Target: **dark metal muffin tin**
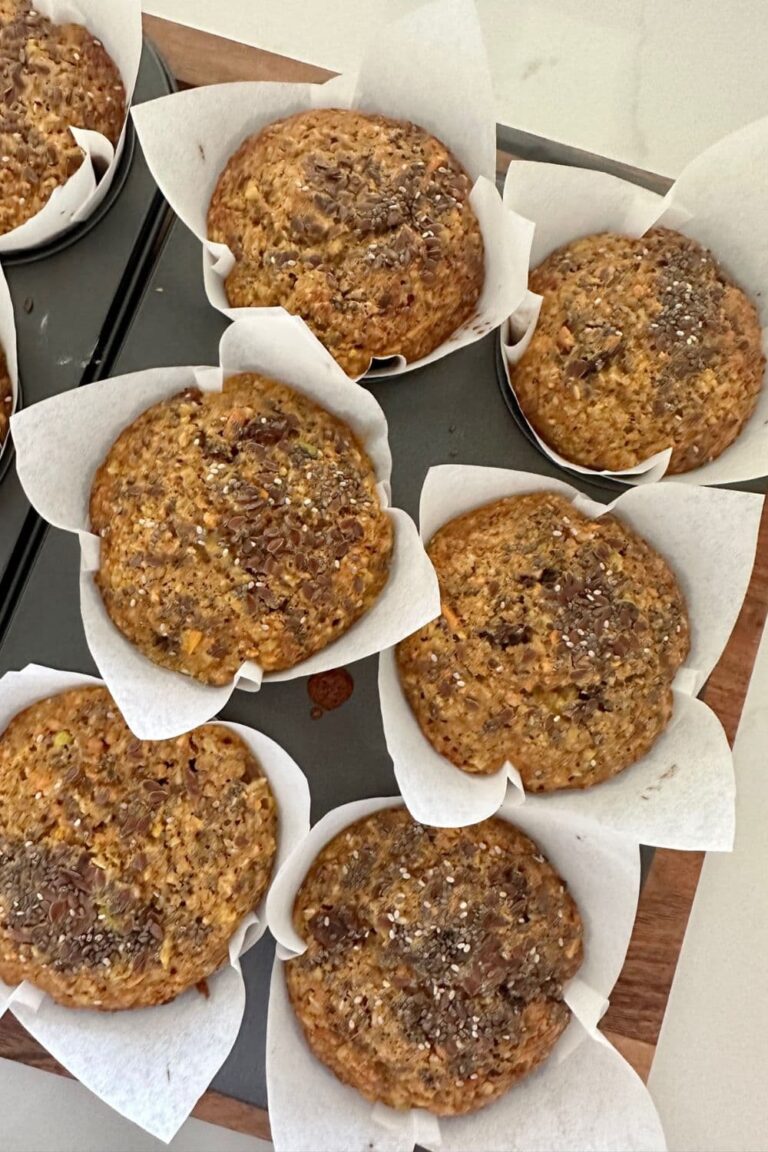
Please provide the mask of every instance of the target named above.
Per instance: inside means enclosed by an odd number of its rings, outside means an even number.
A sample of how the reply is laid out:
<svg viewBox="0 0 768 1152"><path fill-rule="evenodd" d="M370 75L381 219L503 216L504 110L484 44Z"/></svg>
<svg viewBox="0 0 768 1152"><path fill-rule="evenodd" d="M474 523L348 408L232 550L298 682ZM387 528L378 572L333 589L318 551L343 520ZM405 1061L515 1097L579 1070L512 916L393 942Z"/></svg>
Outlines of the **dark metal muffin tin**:
<svg viewBox="0 0 768 1152"><path fill-rule="evenodd" d="M50 244L31 251L4 257L2 264L13 300L18 344L21 402L27 405L108 375L139 292L156 253L158 236L170 216L145 163L129 120L124 152L113 184L103 204L90 219ZM10 444L0 466L0 629L3 610L12 599L34 534L35 522L15 474ZM134 99L137 103L167 94L174 86L154 49L145 45Z"/></svg>
<svg viewBox="0 0 768 1152"><path fill-rule="evenodd" d="M523 414L519 404L507 381L501 344L496 334L496 370L498 382L504 402L517 425L518 429L542 460L546 460L550 467L555 467L539 446ZM614 499L629 486L623 482L607 476L598 475L590 478L590 483L593 487L602 489L604 494L601 498L607 501ZM719 486L735 490L749 491L764 494L768 491L768 476L749 481ZM571 468L564 466L556 469L557 474L587 491L590 485L585 482L583 474ZM537 467L530 470L541 471Z"/></svg>
<svg viewBox="0 0 768 1152"><path fill-rule="evenodd" d="M421 486L430 465L453 462L499 466L562 477L562 471L545 458L512 417L505 381L499 389L497 334L407 376L367 384L386 412L393 455L393 501L417 519ZM200 244L180 222L174 223L157 263L145 246L128 284L130 295L114 313L114 329L89 327L101 333L102 346L90 336L80 343L90 351L82 372L60 377L48 350L35 338L45 306L20 316L22 370L29 402L84 381L164 365L217 364L219 339L228 322L207 303L203 288ZM267 686L258 694L235 692L222 717L251 725L281 743L308 775L314 822L330 808L359 798L396 794L395 781L382 730L377 691L377 661L375 656L350 666L355 691L342 707L315 720L305 678ZM34 662L90 673L96 672L83 635L78 604L79 547L76 536L34 523L12 558L14 570L0 605L0 673ZM266 936L242 960L248 993L243 1029L231 1056L212 1083L215 1090L266 1107L264 1063L266 1015L273 944ZM87 260L102 261L115 245L128 243L117 225L118 205L91 235L78 242L83 276ZM87 310L97 302L72 289L73 273L63 266L56 291L52 277L50 297L67 309L63 316L51 310L50 323L65 332L81 301ZM35 269L22 264L10 270L15 299L43 290L44 276L27 288L23 278ZM608 502L616 492L574 476L574 484L598 501ZM141 200L140 226L156 237L163 223ZM4 531L10 496L0 500L0 521ZM114 290L99 315L108 316ZM136 178L142 187L147 175L140 171ZM130 177L120 198L130 195ZM764 482L747 486L764 491ZM52 259L67 260L66 250ZM129 313L143 287L132 317Z"/></svg>
<svg viewBox="0 0 768 1152"><path fill-rule="evenodd" d="M393 455L393 501L417 519L420 488L431 464L456 462L502 466L555 475L559 473L520 432L505 406L495 377L496 336L491 336L413 374L368 385L386 412ZM269 686L257 694L235 692L222 717L254 726L280 742L309 776L313 822L331 808L355 799L396 793L395 781L382 730L377 693L377 658L370 658L349 667L355 685L351 698L342 707L315 720L305 678ZM202 261L199 243L179 221L174 225L110 372L111 376L160 365L218 363L218 341L228 322L206 302L202 281ZM28 558L26 582L14 601L0 649L0 673L33 662L96 674L81 626L78 596L79 544L75 536L48 527L38 554ZM243 967L248 987L246 1015L238 1044L212 1085L217 1090L265 1107L264 1036L273 942L266 937L244 957ZM603 489L580 485L598 500L607 498Z"/></svg>

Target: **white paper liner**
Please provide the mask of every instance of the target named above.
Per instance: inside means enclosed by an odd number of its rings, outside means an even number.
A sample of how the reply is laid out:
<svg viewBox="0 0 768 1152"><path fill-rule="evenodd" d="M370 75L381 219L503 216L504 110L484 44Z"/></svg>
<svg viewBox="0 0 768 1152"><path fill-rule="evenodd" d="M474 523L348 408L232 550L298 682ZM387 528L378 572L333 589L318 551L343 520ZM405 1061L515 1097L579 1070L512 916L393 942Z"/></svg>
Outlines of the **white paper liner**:
<svg viewBox="0 0 768 1152"><path fill-rule="evenodd" d="M531 250L531 269L536 267L557 248L581 236L607 231L638 237L657 224L676 229L707 247L757 307L763 329L763 348L768 354L768 243L764 228L765 205L768 200L768 117L749 124L716 143L687 165L665 198L603 172L532 162L514 162L508 169L504 192L504 206L535 221L535 235ZM768 388L765 380L755 411L739 437L717 459L690 472L665 477L672 482L686 484L721 484L752 480L768 474ZM508 369L520 360L535 330L541 298L530 292L501 331L502 350L509 386L515 393ZM582 474L615 477L631 484L649 483L664 477L671 452L670 448L629 469L616 472L593 470L564 459L543 441L526 421L541 450L557 464Z"/></svg>
<svg viewBox="0 0 768 1152"><path fill-rule="evenodd" d="M414 1145L468 1152L528 1150L664 1149L663 1135L650 1096L630 1068L595 1030L622 967L633 925L639 886L639 854L628 839L567 814L503 805L499 813L530 835L567 883L579 907L585 930L585 961L580 971L567 987L565 998L575 1017L544 1066L488 1108L468 1117L439 1119L421 1110L402 1112L367 1102L358 1092L342 1083L312 1055L287 997L282 961L305 950L291 923L295 894L320 849L345 827L377 810L399 806L403 801L391 797L353 802L328 813L294 852L275 879L266 904L269 927L279 946L272 977L267 1034L267 1079L272 1136L277 1152L343 1152L374 1147L381 1152L410 1152ZM302 1086L301 1107L297 1106L296 1083Z"/></svg>
<svg viewBox="0 0 768 1152"><path fill-rule="evenodd" d="M17 342L13 304L3 270L0 266L0 347L4 353L9 377L11 382L12 403L8 415L12 416L18 405L18 371ZM11 441L11 437L9 432L4 441L0 442L0 459Z"/></svg>
<svg viewBox="0 0 768 1152"><path fill-rule="evenodd" d="M232 319L256 310L229 307L223 283L235 263L229 247L207 241L207 211L216 183L228 160L246 138L276 120L310 108L349 107L411 121L433 133L449 147L475 182L471 197L485 243L485 284L473 316L429 355L407 364L401 356L373 362L371 375L392 376L420 367L481 338L502 323L518 306L525 293L532 231L530 223L504 210L495 185L495 122L490 74L475 7L471 0L437 0L389 24L364 53L358 75L342 75L322 85L251 82L204 87L146 103L133 110L134 122L151 172L175 212L202 242L206 293L211 304Z"/></svg>
<svg viewBox="0 0 768 1152"><path fill-rule="evenodd" d="M11 989L0 981L0 1017L9 1007L23 1026L73 1075L111 1107L162 1140L171 1140L230 1052L241 1026L246 994L238 958L266 932L265 901L241 923L229 946L230 963L208 979L209 998L193 988L169 1004L150 1008L111 1012L62 1007L28 982ZM309 831L310 794L305 776L287 753L270 738L241 724L222 724L246 741L268 779L278 806L278 847L275 874ZM31 665L20 672L7 673L0 681L0 734L17 713L44 698L77 687L102 683L93 677Z"/></svg>
<svg viewBox="0 0 768 1152"><path fill-rule="evenodd" d="M667 483L627 490L607 507L590 500L562 481L512 470L454 465L432 467L425 480L420 504L420 531L426 544L442 525L465 512L502 497L543 490L561 493L581 512L593 518L612 510L660 552L675 574L686 601L691 631L691 652L674 680L674 708L671 722L645 757L608 781L583 790L563 790L543 795L526 795L518 773L508 761L495 776L466 774L438 754L423 734L401 688L393 650L381 654L379 670L379 688L385 736L400 789L412 815L428 824L456 827L486 819L496 811L510 788L508 803L549 813L570 813L648 844L690 849L728 850L732 847L734 828L734 784L732 754L716 714L696 697L720 657L740 611L754 562L763 496Z"/></svg>
<svg viewBox="0 0 768 1152"><path fill-rule="evenodd" d="M40 211L20 226L0 236L0 255L37 247L54 239L74 225L87 219L103 201L113 181L124 145L126 130L125 124L116 148L100 133L76 127L71 129L77 143L85 153L83 163L67 181L56 189ZM142 48L141 0L34 0L34 9L55 23L76 23L84 26L101 41L115 64L125 87L126 107L130 106L138 74Z"/></svg>
<svg viewBox="0 0 768 1152"><path fill-rule="evenodd" d="M371 609L336 641L290 670L264 675L265 682L293 679L350 663L389 647L440 613L437 580L413 522L402 510L389 507L390 454L385 416L371 394L353 384L301 320L280 310L265 310L231 326L220 341L220 369L187 367L153 369L97 383L53 397L17 414L12 423L19 478L31 503L51 524L79 534L81 543L81 610L87 640L96 664L131 729L142 739L170 738L206 721L223 707L236 686L254 691L262 682L261 670L253 661L243 665L233 683L215 688L149 662L110 621L93 578L99 562L99 540L89 532L88 507L92 477L122 429L151 405L189 386L218 391L226 377L248 370L285 382L349 424L370 456L378 482L377 492L393 523L395 544L388 582Z"/></svg>

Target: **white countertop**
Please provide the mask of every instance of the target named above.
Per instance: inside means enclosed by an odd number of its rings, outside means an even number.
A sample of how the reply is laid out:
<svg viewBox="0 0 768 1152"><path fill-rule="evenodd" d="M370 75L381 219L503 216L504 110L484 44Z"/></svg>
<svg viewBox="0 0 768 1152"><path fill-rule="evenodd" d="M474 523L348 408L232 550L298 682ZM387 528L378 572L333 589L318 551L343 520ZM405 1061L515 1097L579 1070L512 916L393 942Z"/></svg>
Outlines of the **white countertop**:
<svg viewBox="0 0 768 1152"><path fill-rule="evenodd" d="M768 2L762 0L562 0L476 0L491 63L499 123L667 176L675 176L690 158L724 134L768 112L768 70L764 45L768 39ZM420 5L418 0L270 0L144 0L145 11L336 71L353 68L363 43L384 21Z"/></svg>
<svg viewBox="0 0 768 1152"><path fill-rule="evenodd" d="M168 1145L156 1139L113 1111L76 1081L0 1058L0 1149L4 1152L272 1152L272 1145L258 1139L193 1119L188 1120Z"/></svg>
<svg viewBox="0 0 768 1152"><path fill-rule="evenodd" d="M768 919L766 909L768 779L765 750L768 743L768 631L762 641L734 747L737 788L736 842L733 854L709 854L704 863L649 1080L649 1088L661 1116L670 1152L763 1152L768 1146L768 1096L766 1092L766 1068L768 1064Z"/></svg>

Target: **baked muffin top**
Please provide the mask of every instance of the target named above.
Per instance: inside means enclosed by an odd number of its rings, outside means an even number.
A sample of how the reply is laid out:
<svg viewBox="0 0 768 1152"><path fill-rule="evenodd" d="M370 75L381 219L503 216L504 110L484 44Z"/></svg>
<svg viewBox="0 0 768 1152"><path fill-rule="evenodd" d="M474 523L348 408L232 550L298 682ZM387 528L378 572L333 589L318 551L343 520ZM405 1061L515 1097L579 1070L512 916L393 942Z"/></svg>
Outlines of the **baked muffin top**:
<svg viewBox="0 0 768 1152"><path fill-rule="evenodd" d="M310 1048L340 1079L374 1100L396 1108L424 1108L441 1116L471 1112L491 1102L546 1058L570 1019L562 989L582 963L582 927L578 910L563 882L532 841L506 821L497 818L459 830L420 826L403 808L382 810L346 828L319 852L295 899L294 924L308 950L285 964L288 992Z"/></svg>
<svg viewBox="0 0 768 1152"><path fill-rule="evenodd" d="M30 0L0 0L0 146L3 161L0 167L0 235L14 229L39 212L54 191L80 167L84 156L69 130L71 126L100 132L116 146L126 117L126 93L119 72L100 41L94 38L85 27L75 24L55 24L35 11Z"/></svg>
<svg viewBox="0 0 768 1152"><path fill-rule="evenodd" d="M256 907L267 889L276 852L277 812L271 789L251 751L235 733L220 725L205 725L172 741L142 742L133 737L104 687L87 687L63 692L32 705L13 719L0 739L0 978L10 986L27 979L64 1005L108 1010L160 1004L207 977L226 960L228 943L244 915Z"/></svg>
<svg viewBox="0 0 768 1152"><path fill-rule="evenodd" d="M680 233L658 227L639 239L607 233L580 238L553 252L530 276L530 289L544 297L539 322L530 345L511 375L521 410L544 441L569 461L595 469L620 470L636 465L657 452L672 447L669 473L683 473L715 459L736 439L754 409L762 384L765 362L761 346L761 326L755 306L702 246Z"/></svg>
<svg viewBox="0 0 768 1152"><path fill-rule="evenodd" d="M484 280L483 240L469 200L471 180L442 142L410 123L338 108L303 112L272 124L245 141L221 173L208 213L208 238L228 245L237 260L225 286L231 307L281 306L303 318L347 373L356 377L368 369L371 358L401 354L410 362L430 353L473 314Z"/></svg>
<svg viewBox="0 0 768 1152"><path fill-rule="evenodd" d="M12 385L8 369L7 361L3 350L0 345L0 451L3 446L9 430L13 401Z"/></svg>
<svg viewBox="0 0 768 1152"><path fill-rule="evenodd" d="M450 521L436 533L427 547L441 587L441 616L401 643L396 652L402 687L425 735L439 753L466 772L489 774L508 760L520 771L526 789L537 791L588 786L617 773L644 754L667 723L671 712L671 681L690 648L685 602L676 580L663 558L614 515L590 521L558 493L541 492L501 499Z"/></svg>
<svg viewBox="0 0 768 1152"><path fill-rule="evenodd" d="M113 623L152 661L210 684L228 683L245 660L254 660L267 671L292 667L340 636L372 605L386 583L393 543L392 522L380 504L374 468L349 427L307 398L284 385L253 375L230 378L221 393L187 390L149 408L121 433L94 479L90 504L91 529L101 536L101 560L96 582Z"/></svg>

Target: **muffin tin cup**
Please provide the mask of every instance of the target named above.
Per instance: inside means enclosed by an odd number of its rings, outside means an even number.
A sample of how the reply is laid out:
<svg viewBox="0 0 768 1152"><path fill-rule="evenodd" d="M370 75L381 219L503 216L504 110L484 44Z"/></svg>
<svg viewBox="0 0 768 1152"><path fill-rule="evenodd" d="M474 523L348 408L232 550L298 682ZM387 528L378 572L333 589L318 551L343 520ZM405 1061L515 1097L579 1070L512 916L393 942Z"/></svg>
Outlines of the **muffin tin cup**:
<svg viewBox="0 0 768 1152"><path fill-rule="evenodd" d="M504 340L504 325L496 333L495 344L495 363L496 377L502 398L517 427L528 442L542 455L546 454L531 426L524 416L510 383L510 375L506 357L506 346ZM590 473L588 482L595 487L617 495L626 488L626 484L603 473ZM580 477L578 472L558 456L558 468L564 475L571 476L578 481Z"/></svg>
<svg viewBox="0 0 768 1152"><path fill-rule="evenodd" d="M318 852L343 829L377 810L400 806L403 801L389 797L358 801L333 810L320 820L280 870L267 899L268 925L278 944L271 984L267 1031L267 1076L272 1136L277 1152L334 1152L363 1147L409 1152L414 1146L470 1152L510 1148L510 1132L516 1148L607 1149L619 1147L648 1150L665 1148L659 1120L648 1092L626 1062L598 1033L597 1027L623 963L632 930L639 889L639 853L631 842L572 813L550 813L505 803L497 813L531 837L566 882L584 922L585 957L583 966L564 991L573 1018L546 1063L493 1104L470 1116L438 1118L422 1110L399 1111L368 1101L352 1087L344 1085L311 1053L288 997L282 963L305 950L292 924L294 897ZM296 1083L302 1084L302 1108L296 1108Z"/></svg>
<svg viewBox="0 0 768 1152"><path fill-rule="evenodd" d="M768 118L760 119L723 138L687 165L665 197L603 172L528 161L511 163L504 188L504 206L535 221L535 232L530 254L533 269L557 248L580 237L607 231L639 238L656 225L676 229L710 249L718 262L756 305L763 329L763 347L768 353L768 245L764 225L765 204L768 199ZM659 453L631 469L616 472L592 470L562 457L537 434L514 401L528 433L544 455L565 470L594 482L612 480L635 486L663 479L677 484L727 484L760 479L768 474L768 369L754 413L737 439L717 459L687 473L665 476L671 449ZM500 343L507 385L514 395L514 367L528 347L536 327L541 298L530 291L500 330Z"/></svg>
<svg viewBox="0 0 768 1152"><path fill-rule="evenodd" d="M368 376L395 376L435 361L491 332L517 308L525 293L532 230L530 222L504 209L495 185L495 122L490 76L475 8L468 0L438 0L385 27L364 55L357 75L342 75L322 85L251 82L207 86L142 105L132 115L149 167L172 208L202 243L205 289L210 304L231 319L272 309L230 308L223 285L235 262L229 247L207 241L207 210L220 174L243 141L274 121L310 108L350 108L411 121L437 136L453 151L474 182L470 200L482 230L485 248L485 282L474 315L429 355L407 364L401 355L371 362Z"/></svg>
<svg viewBox="0 0 768 1152"><path fill-rule="evenodd" d="M240 1030L245 1006L245 987L239 961L241 956L261 938L267 927L264 901L241 922L229 945L229 963L207 979L207 996L194 987L164 1006L109 1012L62 1007L27 981L14 988L0 983L0 1017L9 1009L29 1033L74 1076L110 1106L162 1140L171 1140L230 1052ZM309 788L301 769L277 743L251 728L230 722L220 725L231 730L247 743L270 783L278 808L278 845L274 875L309 832ZM0 681L0 733L14 716L41 699L78 687L103 684L93 677L31 665L20 672L7 673Z"/></svg>
<svg viewBox="0 0 768 1152"><path fill-rule="evenodd" d="M754 562L763 496L665 483L626 491L606 507L593 501L560 480L511 470L455 465L431 467L421 492L420 531L425 545L442 525L462 514L503 497L538 491L557 492L572 502L575 509L592 519L612 511L639 534L667 560L683 592L690 620L691 652L673 681L674 702L672 720L645 757L611 779L590 788L526 795L518 772L509 761L493 776L466 774L439 754L424 736L402 690L393 649L380 654L379 689L385 737L401 793L414 817L425 823L451 827L474 823L491 816L505 800L519 810L591 819L642 844L687 849L727 850L732 847L734 831L734 783L732 753L718 718L697 696L725 647L740 610Z"/></svg>
<svg viewBox="0 0 768 1152"><path fill-rule="evenodd" d="M70 131L85 154L83 163L65 183L59 186L38 213L18 227L0 236L0 257L48 244L76 225L87 220L104 201L118 170L127 132L127 119L116 148L103 134L74 126ZM138 74L142 48L141 0L35 0L34 8L55 23L73 22L83 25L103 43L119 72L126 92L126 108L130 106Z"/></svg>
<svg viewBox="0 0 768 1152"><path fill-rule="evenodd" d="M130 175L136 151L136 132L129 118L126 123L123 142L116 164L115 173L96 206L81 222L71 224L66 231L32 248L20 248L7 253L0 253L5 268L34 264L43 261L76 244L92 230L112 209ZM157 68L165 73L165 66L150 47Z"/></svg>
<svg viewBox="0 0 768 1152"><path fill-rule="evenodd" d="M131 729L142 739L169 739L205 722L223 708L236 686L254 692L264 683L287 680L329 670L383 650L439 615L439 592L436 579L412 519L390 504L391 459L385 415L372 395L351 382L301 320L282 311L270 312L232 325L222 336L219 368L159 368L112 379L43 401L13 418L18 475L31 504L50 523L79 535L81 546L80 608L87 641L97 666ZM215 688L149 662L118 630L107 615L93 576L99 565L100 540L89 531L88 508L92 477L121 431L150 406L188 387L219 391L228 376L251 370L284 382L315 401L350 426L369 456L375 470L379 498L394 526L394 546L388 581L372 607L336 641L289 670L265 674L253 661L243 665L232 683Z"/></svg>
<svg viewBox="0 0 768 1152"><path fill-rule="evenodd" d="M0 266L0 347L4 353L11 386L11 402L9 416L13 416L20 404L20 389L18 369L17 343L13 304L6 279ZM0 479L4 473L10 453L11 437L9 432L0 446Z"/></svg>

